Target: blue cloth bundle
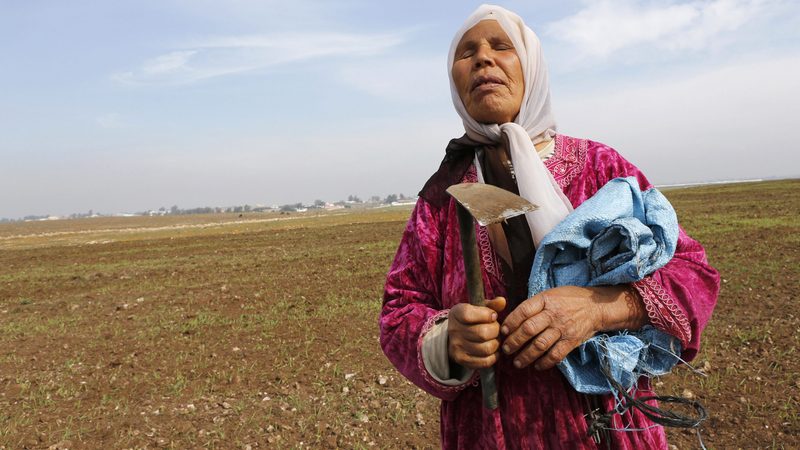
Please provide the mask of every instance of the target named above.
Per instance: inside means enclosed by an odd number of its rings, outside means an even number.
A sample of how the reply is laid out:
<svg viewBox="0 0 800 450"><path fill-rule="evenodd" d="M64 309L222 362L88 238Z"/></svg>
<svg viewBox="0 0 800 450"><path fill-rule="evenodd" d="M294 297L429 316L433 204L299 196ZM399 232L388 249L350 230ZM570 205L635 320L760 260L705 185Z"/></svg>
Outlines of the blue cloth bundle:
<svg viewBox="0 0 800 450"><path fill-rule="evenodd" d="M592 286L626 284L640 280L666 264L674 254L679 234L676 213L666 198L655 187L642 192L635 177L612 179L576 209L544 237L536 253L529 281L529 297L557 286ZM677 355L681 350L679 340L652 327L647 326L638 331L595 336L576 349L560 364L559 368L575 389L584 393L597 394L613 392L610 385L600 370L600 358L607 358L613 377L628 390L642 374L659 375L667 373L678 361Z"/></svg>

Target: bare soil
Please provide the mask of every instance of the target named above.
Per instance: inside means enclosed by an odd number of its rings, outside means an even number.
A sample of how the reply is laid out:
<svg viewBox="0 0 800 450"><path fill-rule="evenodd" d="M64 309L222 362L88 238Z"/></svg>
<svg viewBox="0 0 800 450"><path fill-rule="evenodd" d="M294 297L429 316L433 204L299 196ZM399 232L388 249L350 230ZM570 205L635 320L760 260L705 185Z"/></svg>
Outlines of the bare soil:
<svg viewBox="0 0 800 450"><path fill-rule="evenodd" d="M38 448L434 448L438 446L438 403L401 377L383 356L378 343L377 317L380 309L383 279L393 258L409 209L390 209L323 216L250 214L154 218L96 219L0 225L0 449ZM721 271L724 285L714 317L705 333L702 353L691 364L705 372L705 378L683 367L657 381L660 393L700 398L712 417L702 426L704 443L710 448L800 448L800 305L800 180L774 182L739 184L666 191L685 229L706 246L711 263ZM680 431L670 431L670 442L679 448L698 448L696 436Z"/></svg>

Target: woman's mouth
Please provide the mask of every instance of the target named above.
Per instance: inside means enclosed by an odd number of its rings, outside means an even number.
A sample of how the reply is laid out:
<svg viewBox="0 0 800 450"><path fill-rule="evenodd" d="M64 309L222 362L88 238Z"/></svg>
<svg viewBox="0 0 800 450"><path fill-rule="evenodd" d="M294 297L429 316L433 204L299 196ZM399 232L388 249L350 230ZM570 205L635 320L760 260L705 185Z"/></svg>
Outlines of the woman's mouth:
<svg viewBox="0 0 800 450"><path fill-rule="evenodd" d="M481 90L490 90L495 88L506 84L499 77L488 75L476 77L471 86L471 91Z"/></svg>

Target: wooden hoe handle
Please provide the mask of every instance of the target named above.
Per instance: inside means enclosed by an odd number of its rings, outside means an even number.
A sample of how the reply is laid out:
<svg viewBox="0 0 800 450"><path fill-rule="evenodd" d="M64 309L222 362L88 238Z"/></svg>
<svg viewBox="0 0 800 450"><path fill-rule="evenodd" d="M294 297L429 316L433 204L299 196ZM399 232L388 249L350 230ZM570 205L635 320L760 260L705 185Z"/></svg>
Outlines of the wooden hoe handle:
<svg viewBox="0 0 800 450"><path fill-rule="evenodd" d="M474 224L472 215L462 205L457 203L457 209L464 262L469 303L476 306L485 306L484 291ZM498 405L498 399L494 369L491 367L479 370L481 383L484 406L489 409L496 409Z"/></svg>

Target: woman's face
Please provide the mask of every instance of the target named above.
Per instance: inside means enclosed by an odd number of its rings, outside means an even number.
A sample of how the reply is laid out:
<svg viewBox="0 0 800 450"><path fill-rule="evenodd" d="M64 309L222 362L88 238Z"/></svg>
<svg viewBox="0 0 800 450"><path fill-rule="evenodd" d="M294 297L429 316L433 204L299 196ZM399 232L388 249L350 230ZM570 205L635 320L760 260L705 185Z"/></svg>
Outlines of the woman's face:
<svg viewBox="0 0 800 450"><path fill-rule="evenodd" d="M456 88L467 111L472 118L481 123L495 123L500 124L513 121L519 112L524 94L524 82L521 64L516 51L510 39L496 20L483 20L467 31L457 45L452 70L452 75Z"/></svg>

